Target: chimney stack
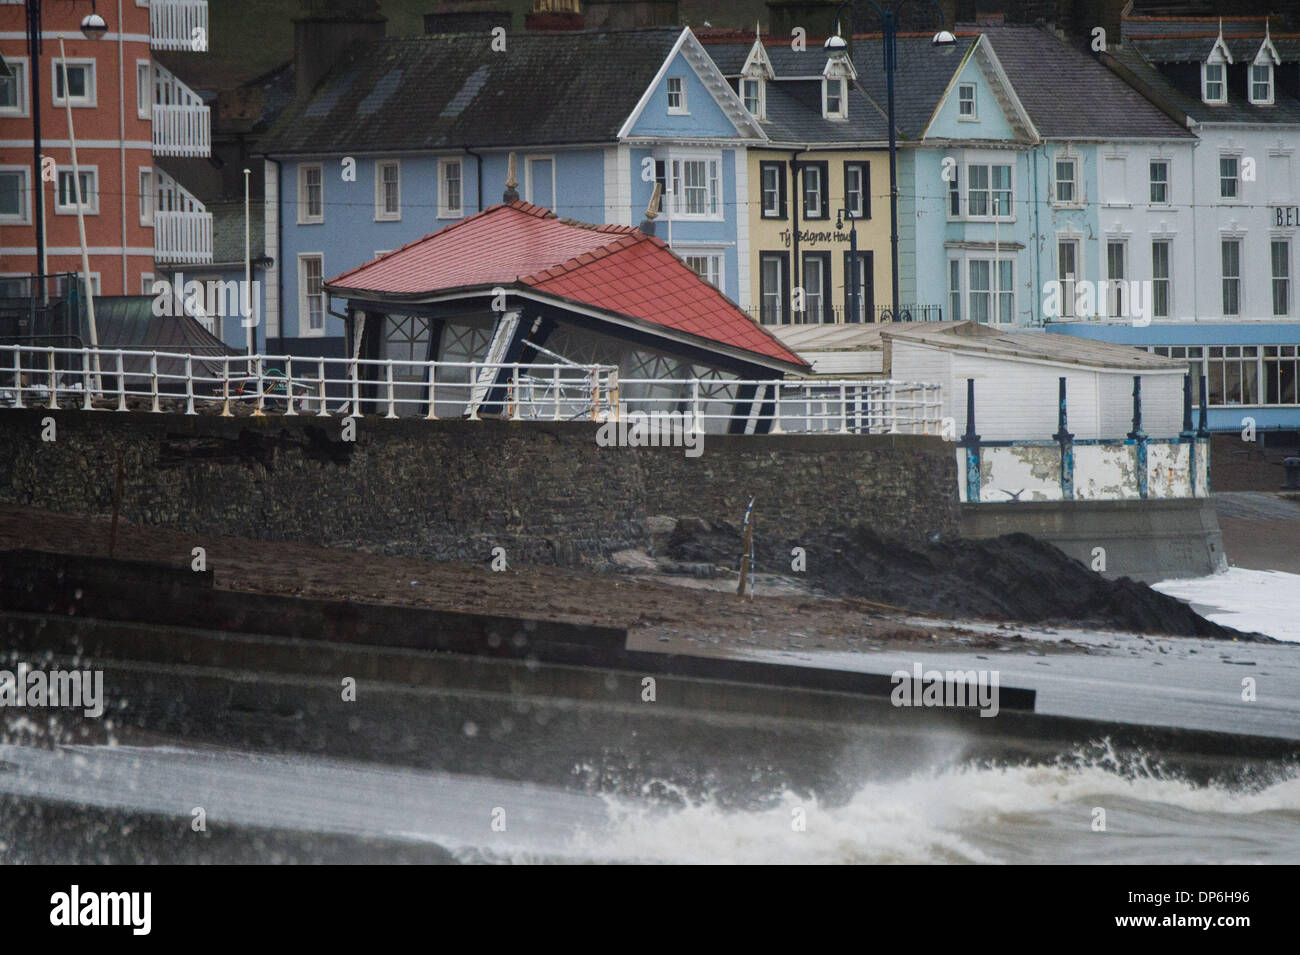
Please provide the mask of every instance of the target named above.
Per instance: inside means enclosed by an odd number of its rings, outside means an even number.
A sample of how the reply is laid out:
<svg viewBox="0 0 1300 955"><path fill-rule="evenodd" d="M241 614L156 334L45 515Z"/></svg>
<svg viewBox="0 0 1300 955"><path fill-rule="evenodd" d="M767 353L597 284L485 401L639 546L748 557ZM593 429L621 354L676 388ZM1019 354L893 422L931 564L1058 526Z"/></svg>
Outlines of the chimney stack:
<svg viewBox="0 0 1300 955"><path fill-rule="evenodd" d="M531 32L552 32L578 30L584 29L584 16L580 9L579 0L533 0L531 12L525 16L525 29Z"/></svg>
<svg viewBox="0 0 1300 955"><path fill-rule="evenodd" d="M294 48L295 92L300 96L310 93L353 44L382 40L386 34L386 18L379 13L379 0L300 0L301 15L294 20L295 37Z"/></svg>
<svg viewBox="0 0 1300 955"><path fill-rule="evenodd" d="M505 0L438 0L432 12L424 15L424 34L451 34L474 33L490 34L492 30L499 27L509 32L512 26L512 15L510 10L505 8Z"/></svg>
<svg viewBox="0 0 1300 955"><path fill-rule="evenodd" d="M607 30L662 26L680 26L678 0L582 0L585 28L591 30Z"/></svg>

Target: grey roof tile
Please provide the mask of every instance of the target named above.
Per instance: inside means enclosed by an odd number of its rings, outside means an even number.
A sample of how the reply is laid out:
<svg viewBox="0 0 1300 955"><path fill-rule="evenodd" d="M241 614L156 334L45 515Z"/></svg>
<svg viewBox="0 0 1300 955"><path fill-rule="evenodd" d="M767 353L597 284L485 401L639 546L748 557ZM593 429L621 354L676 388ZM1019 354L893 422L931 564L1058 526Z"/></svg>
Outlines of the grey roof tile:
<svg viewBox="0 0 1300 955"><path fill-rule="evenodd" d="M918 140L952 79L953 74L977 39L973 36L959 36L955 45L944 50L937 50L929 37L903 36L897 40L897 70L895 76L895 122L902 140ZM883 49L879 36L856 36L853 42L852 58L858 75L858 83L883 111L887 108L887 83L883 65Z"/></svg>
<svg viewBox="0 0 1300 955"><path fill-rule="evenodd" d="M492 52L488 35L432 35L387 39L353 48L311 95L289 104L262 143L266 154L330 152L363 147L375 151L612 141L662 64L681 31L676 27L599 32L508 34L506 52Z"/></svg>
<svg viewBox="0 0 1300 955"><path fill-rule="evenodd" d="M1245 89L1245 66L1230 67L1228 79L1228 103L1210 106L1201 100L1200 69L1196 63L1165 59L1173 54L1163 40L1153 43L1138 40L1109 51L1121 69L1127 70L1156 97L1200 123L1300 125L1300 101L1295 94L1295 87L1282 82L1275 83L1275 103L1271 106L1257 106L1249 103ZM1274 41L1281 55L1285 55L1281 41ZM1287 66L1293 70L1298 68L1293 60Z"/></svg>
<svg viewBox="0 0 1300 955"><path fill-rule="evenodd" d="M1191 132L1179 125L1098 60L1070 46L1045 30L1030 26L982 26L1022 105L1043 138L1102 139L1159 137L1194 138Z"/></svg>

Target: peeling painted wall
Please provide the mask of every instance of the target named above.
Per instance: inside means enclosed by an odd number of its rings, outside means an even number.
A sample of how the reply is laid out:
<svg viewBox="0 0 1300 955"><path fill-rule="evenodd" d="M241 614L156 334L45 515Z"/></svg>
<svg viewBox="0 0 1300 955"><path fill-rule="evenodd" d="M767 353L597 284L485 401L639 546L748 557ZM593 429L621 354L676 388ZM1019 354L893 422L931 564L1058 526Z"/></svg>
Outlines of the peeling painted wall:
<svg viewBox="0 0 1300 955"><path fill-rule="evenodd" d="M1045 442L980 447L980 503L1064 500L1060 445ZM1073 445L1074 470L1073 475L1074 499L1104 501L1134 500L1142 498L1137 443L1128 441ZM1148 499L1191 498L1207 494L1207 444L1199 441L1196 446L1196 483L1193 487L1190 443L1148 442L1146 467ZM958 474L965 476L968 449L960 447L956 449ZM960 501L969 501L965 479L959 481Z"/></svg>

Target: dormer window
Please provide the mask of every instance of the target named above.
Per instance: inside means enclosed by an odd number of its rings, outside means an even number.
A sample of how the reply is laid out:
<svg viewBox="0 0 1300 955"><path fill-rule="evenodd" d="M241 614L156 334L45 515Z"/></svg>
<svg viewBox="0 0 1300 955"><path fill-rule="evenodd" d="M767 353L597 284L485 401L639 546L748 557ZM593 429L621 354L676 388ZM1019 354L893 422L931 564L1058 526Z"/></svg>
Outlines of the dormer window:
<svg viewBox="0 0 1300 955"><path fill-rule="evenodd" d="M834 36L831 40L838 40L839 45L832 48L828 47L830 54L823 72L823 118L842 120L848 118L848 81L856 78L856 71L843 46L844 41Z"/></svg>
<svg viewBox="0 0 1300 955"><path fill-rule="evenodd" d="M1251 63L1248 73L1248 99L1251 104L1267 106L1274 104L1274 67L1282 62L1271 38L1271 32L1266 23L1266 32L1265 37Z"/></svg>
<svg viewBox="0 0 1300 955"><path fill-rule="evenodd" d="M1273 67L1271 63L1256 63L1250 67L1250 102L1255 105L1273 105Z"/></svg>
<svg viewBox="0 0 1300 955"><path fill-rule="evenodd" d="M824 79L824 117L828 119L843 119L847 117L845 98L845 82L844 78L831 77Z"/></svg>
<svg viewBox="0 0 1300 955"><path fill-rule="evenodd" d="M1202 77L1203 101L1208 104L1223 104L1227 102L1226 83L1226 66L1222 63L1204 63L1202 67Z"/></svg>
<svg viewBox="0 0 1300 955"><path fill-rule="evenodd" d="M765 112L765 84L763 79L759 78L743 77L741 81L742 98L746 109L756 118L764 118Z"/></svg>

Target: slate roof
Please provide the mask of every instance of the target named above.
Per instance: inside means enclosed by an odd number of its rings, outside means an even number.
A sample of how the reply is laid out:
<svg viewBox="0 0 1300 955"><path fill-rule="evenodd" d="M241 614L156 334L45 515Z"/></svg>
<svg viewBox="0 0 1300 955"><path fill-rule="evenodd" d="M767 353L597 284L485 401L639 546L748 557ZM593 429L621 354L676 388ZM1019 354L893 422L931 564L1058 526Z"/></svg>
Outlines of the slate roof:
<svg viewBox="0 0 1300 955"><path fill-rule="evenodd" d="M1249 103L1242 84L1234 73L1234 67L1229 67L1228 103L1211 106L1201 100L1199 67L1194 63L1181 64L1164 60L1165 53L1160 48L1144 41L1133 41L1122 47L1112 47L1109 54L1122 71L1127 70L1150 94L1198 122L1209 123L1288 125L1300 124L1300 101L1282 80L1280 69L1275 71L1275 106L1256 106ZM1293 70L1300 69L1296 64L1300 57L1299 54L1282 68ZM1213 43L1212 38L1201 56L1207 55ZM1282 50L1282 42L1274 40L1280 54Z"/></svg>
<svg viewBox="0 0 1300 955"><path fill-rule="evenodd" d="M709 283L702 280L659 239L627 226L594 225L556 217L551 211L519 200L494 206L327 281L330 292L345 297L373 296L410 300L445 291L494 286L526 286L552 296L631 319L647 330L666 329L697 339L703 347L720 344L749 354L749 360L797 371L807 371L807 365Z"/></svg>
<svg viewBox="0 0 1300 955"><path fill-rule="evenodd" d="M987 37L1014 90L1043 138L1078 139L1157 138L1195 138L1191 132L1178 124L1098 60L1070 46L1045 30L1031 26L981 25L982 30Z"/></svg>
<svg viewBox="0 0 1300 955"><path fill-rule="evenodd" d="M887 88L883 68L882 40L879 35L854 36L852 57L858 76L857 85L850 84L848 121L822 119L820 78L828 58L820 42L811 39L805 51L794 51L786 38L764 38L764 48L778 79L767 86L767 121L761 125L773 143L883 143L888 141ZM928 36L900 36L895 89L895 117L900 139L918 139L967 51L975 43L975 36L958 36L956 45L946 53L936 50ZM733 33L702 33L699 38L721 72L730 79L739 76L753 43L752 36L742 41Z"/></svg>
<svg viewBox="0 0 1300 955"><path fill-rule="evenodd" d="M327 153L348 149L390 151L614 141L622 124L631 114L682 32L678 26L601 32L507 34L507 53L492 52L490 35L428 35L388 39L352 48L312 93L287 107L260 146L264 154Z"/></svg>
<svg viewBox="0 0 1300 955"><path fill-rule="evenodd" d="M958 34L955 45L945 51L934 48L931 36L899 36L897 43L897 70L895 76L895 119L900 139L919 140L958 68L978 39L976 35ZM883 64L882 39L878 36L854 36L852 56L860 85L883 109L887 109L887 84Z"/></svg>
<svg viewBox="0 0 1300 955"><path fill-rule="evenodd" d="M232 263L243 263L245 251L245 224L244 203L241 199L232 201L209 202L206 207L213 216L213 265L224 265ZM260 202L250 202L250 217L252 226L249 237L251 258L255 262L264 256L265 235L264 220L264 204Z"/></svg>

